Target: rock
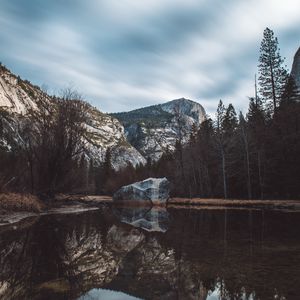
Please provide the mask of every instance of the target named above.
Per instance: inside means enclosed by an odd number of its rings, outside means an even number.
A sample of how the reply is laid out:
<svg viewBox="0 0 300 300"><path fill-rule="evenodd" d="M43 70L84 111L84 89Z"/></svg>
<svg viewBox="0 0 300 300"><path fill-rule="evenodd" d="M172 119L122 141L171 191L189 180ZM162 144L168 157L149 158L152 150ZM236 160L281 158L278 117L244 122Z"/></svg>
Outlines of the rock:
<svg viewBox="0 0 300 300"><path fill-rule="evenodd" d="M143 156L152 160L157 161L166 151L174 151L176 142L181 134L183 144L189 141L193 128L199 128L200 124L206 119L206 114L204 109L200 103L185 98L181 98L161 104L145 107L127 112L111 114L122 123L125 129L125 134L128 142L140 152ZM178 117L180 117L181 128L179 133Z"/></svg>
<svg viewBox="0 0 300 300"><path fill-rule="evenodd" d="M113 196L113 200L116 202L137 202L144 205L154 205L156 204L161 205L165 205L169 197L169 181L165 178L148 178L148 179L125 186L119 189Z"/></svg>
<svg viewBox="0 0 300 300"><path fill-rule="evenodd" d="M291 74L293 77L298 88L300 89L300 46L294 57L294 59Z"/></svg>

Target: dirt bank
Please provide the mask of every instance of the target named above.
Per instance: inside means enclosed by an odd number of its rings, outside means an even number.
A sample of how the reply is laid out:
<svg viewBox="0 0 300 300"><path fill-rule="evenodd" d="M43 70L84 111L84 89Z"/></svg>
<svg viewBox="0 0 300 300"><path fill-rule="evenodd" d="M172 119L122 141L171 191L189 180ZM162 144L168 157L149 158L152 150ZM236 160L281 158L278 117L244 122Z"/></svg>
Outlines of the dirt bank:
<svg viewBox="0 0 300 300"><path fill-rule="evenodd" d="M16 223L24 219L31 217L38 217L47 214L61 214L78 213L84 211L97 209L101 206L106 205L110 206L113 202L112 197L108 196L80 195L58 195L53 199L45 204L39 200L36 196L31 195L11 194L0 194L0 225L4 225ZM299 211L300 209L300 201L292 200L234 200L216 199L186 198L170 198L167 204L168 207L173 208L193 208L202 209L241 208L274 209L289 209Z"/></svg>
<svg viewBox="0 0 300 300"><path fill-rule="evenodd" d="M84 200L74 197L69 196L58 199L53 199L44 203L35 196L28 194L18 194L9 193L5 194L0 194L0 225L7 225L16 223L24 219L31 218L35 218L47 214L64 214L77 213L90 210L97 210L99 205L105 203L101 197L101 199L87 198L85 196Z"/></svg>
<svg viewBox="0 0 300 300"><path fill-rule="evenodd" d="M209 207L227 207L260 208L291 208L300 209L300 200L245 200L213 199L191 198L170 198L168 202L168 206L177 205L175 206L182 205L187 205Z"/></svg>
<svg viewBox="0 0 300 300"><path fill-rule="evenodd" d="M11 212L19 211L19 212L23 211L30 212L41 212L44 208L45 210L45 206L39 199L39 198L34 195L29 194L7 193L1 193L0 196L0 211Z"/></svg>

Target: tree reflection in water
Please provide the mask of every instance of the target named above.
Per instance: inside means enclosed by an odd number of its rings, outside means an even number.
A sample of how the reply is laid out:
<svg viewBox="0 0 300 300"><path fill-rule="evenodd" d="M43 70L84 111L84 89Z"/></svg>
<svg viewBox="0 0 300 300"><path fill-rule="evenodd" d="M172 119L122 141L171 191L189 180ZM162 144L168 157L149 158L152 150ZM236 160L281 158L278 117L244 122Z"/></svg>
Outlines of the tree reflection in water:
<svg viewBox="0 0 300 300"><path fill-rule="evenodd" d="M75 215L55 215L27 220L18 224L17 228L7 227L0 228L0 299L76 299L96 289L118 291L142 299L254 299L297 299L300 288L300 269L299 212L262 211L258 210L205 210L175 209L146 211L129 209L112 210L105 208L98 211L88 212Z"/></svg>

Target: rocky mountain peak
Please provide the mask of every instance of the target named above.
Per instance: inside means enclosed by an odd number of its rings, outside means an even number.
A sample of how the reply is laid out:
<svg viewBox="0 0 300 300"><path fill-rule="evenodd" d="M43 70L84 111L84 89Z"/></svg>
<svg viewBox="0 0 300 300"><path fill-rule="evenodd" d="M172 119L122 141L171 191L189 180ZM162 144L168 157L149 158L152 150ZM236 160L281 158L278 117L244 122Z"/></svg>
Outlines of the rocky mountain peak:
<svg viewBox="0 0 300 300"><path fill-rule="evenodd" d="M202 105L194 101L184 98L180 98L161 104L146 107L127 112L111 114L115 117L123 124L128 142L136 148L142 155L155 161L159 159L165 151L174 151L176 142L181 135L183 144L184 143L188 142L192 130L194 126L198 127L206 119L206 114ZM178 115L182 121L180 134L179 132Z"/></svg>
<svg viewBox="0 0 300 300"><path fill-rule="evenodd" d="M297 86L300 90L300 47L299 47L294 57L294 59L292 67L291 75L293 76Z"/></svg>
<svg viewBox="0 0 300 300"><path fill-rule="evenodd" d="M47 97L39 87L33 86L30 82L26 80L22 80L19 76L15 76L12 72L2 65L0 65L0 107L14 113L22 114L26 114L28 109L36 107L36 99L43 96Z"/></svg>
<svg viewBox="0 0 300 300"><path fill-rule="evenodd" d="M181 114L191 117L195 122L199 126L205 119L206 114L204 109L202 105L192 100L184 98L180 98L165 103L160 105L163 110L172 114L176 114L176 110Z"/></svg>

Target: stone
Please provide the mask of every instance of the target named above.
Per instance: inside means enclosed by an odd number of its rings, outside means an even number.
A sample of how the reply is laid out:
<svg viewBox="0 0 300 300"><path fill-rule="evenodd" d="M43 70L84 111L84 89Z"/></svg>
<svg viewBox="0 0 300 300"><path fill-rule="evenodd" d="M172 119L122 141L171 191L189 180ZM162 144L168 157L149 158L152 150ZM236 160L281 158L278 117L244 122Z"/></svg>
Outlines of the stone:
<svg viewBox="0 0 300 300"><path fill-rule="evenodd" d="M125 186L121 187L113 196L114 202L135 202L144 205L165 205L169 197L170 186L169 181L165 178L148 178L148 179Z"/></svg>
<svg viewBox="0 0 300 300"><path fill-rule="evenodd" d="M115 117L123 124L127 141L137 149L145 158L149 158L153 161L158 161L165 152L174 152L176 143L180 136L183 144L189 143L191 133L194 128L199 128L200 124L206 119L206 111L200 103L184 98L180 98L162 104L154 105L127 112L111 114ZM178 117L180 117L180 134L179 132Z"/></svg>

